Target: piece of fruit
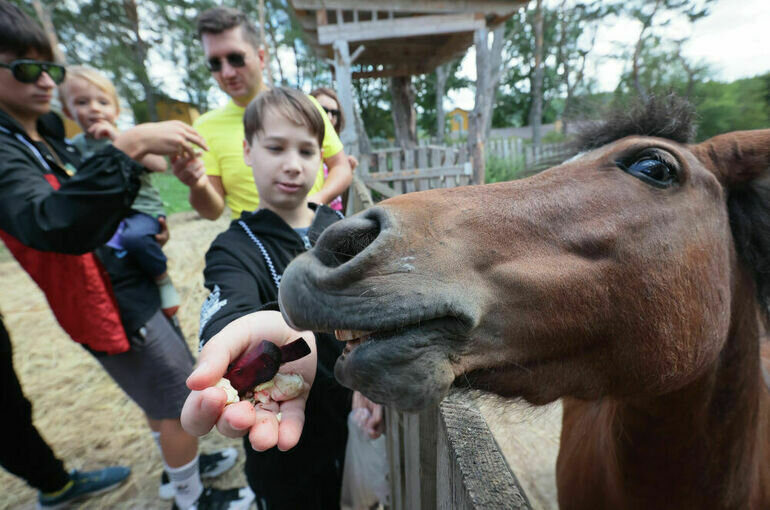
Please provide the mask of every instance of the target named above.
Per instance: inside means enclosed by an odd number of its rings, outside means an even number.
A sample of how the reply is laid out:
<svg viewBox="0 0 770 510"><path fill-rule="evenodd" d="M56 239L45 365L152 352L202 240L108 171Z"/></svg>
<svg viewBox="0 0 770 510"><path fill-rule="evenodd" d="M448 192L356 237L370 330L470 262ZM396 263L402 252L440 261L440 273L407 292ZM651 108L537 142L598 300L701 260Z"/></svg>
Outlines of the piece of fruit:
<svg viewBox="0 0 770 510"><path fill-rule="evenodd" d="M300 359L307 355L311 352L309 347L304 338L301 337L296 340L279 348L282 356L281 363L286 363Z"/></svg>
<svg viewBox="0 0 770 510"><path fill-rule="evenodd" d="M275 377L281 364L294 361L310 354L310 347L302 337L280 348L268 340L263 340L256 346L246 351L228 367L225 377L240 396L253 391L256 386L271 380Z"/></svg>
<svg viewBox="0 0 770 510"><path fill-rule="evenodd" d="M225 376L240 395L253 390L255 386L272 379L278 371L281 361L281 351L275 344L267 340L263 340L255 347L248 350L231 364Z"/></svg>

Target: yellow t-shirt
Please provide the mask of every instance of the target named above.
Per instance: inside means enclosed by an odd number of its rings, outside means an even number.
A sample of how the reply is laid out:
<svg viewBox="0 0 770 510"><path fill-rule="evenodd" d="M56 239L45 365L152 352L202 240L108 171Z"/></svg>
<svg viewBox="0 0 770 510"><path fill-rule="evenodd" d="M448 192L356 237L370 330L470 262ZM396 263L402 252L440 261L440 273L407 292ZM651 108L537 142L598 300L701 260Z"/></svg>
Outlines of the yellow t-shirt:
<svg viewBox="0 0 770 510"><path fill-rule="evenodd" d="M245 164L243 154L243 143L244 137L243 116L245 108L239 106L230 100L224 107L208 112L196 119L193 125L206 141L210 150L204 153L202 158L208 175L221 177L225 193L225 200L232 213L232 218L238 218L243 211L253 211L258 208L259 198L251 168ZM315 98L308 96L321 113L325 124L325 135L322 146L324 159L331 157L343 150L343 146L327 116ZM321 189L324 183L323 164L321 166L310 194L315 193Z"/></svg>

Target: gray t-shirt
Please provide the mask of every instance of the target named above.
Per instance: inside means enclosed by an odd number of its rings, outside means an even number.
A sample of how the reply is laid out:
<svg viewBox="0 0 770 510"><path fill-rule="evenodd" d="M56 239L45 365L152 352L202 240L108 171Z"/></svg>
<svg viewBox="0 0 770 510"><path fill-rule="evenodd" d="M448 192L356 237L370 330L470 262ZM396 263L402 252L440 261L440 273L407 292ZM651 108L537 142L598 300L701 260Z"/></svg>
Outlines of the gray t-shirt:
<svg viewBox="0 0 770 510"><path fill-rule="evenodd" d="M136 198L132 205L132 209L151 216L155 218L166 215L162 199L158 190L152 183L150 172L143 172L140 177L141 186ZM72 139L72 143L80 152L84 160L90 157L97 152L111 143L110 139L95 139L87 137L81 132Z"/></svg>

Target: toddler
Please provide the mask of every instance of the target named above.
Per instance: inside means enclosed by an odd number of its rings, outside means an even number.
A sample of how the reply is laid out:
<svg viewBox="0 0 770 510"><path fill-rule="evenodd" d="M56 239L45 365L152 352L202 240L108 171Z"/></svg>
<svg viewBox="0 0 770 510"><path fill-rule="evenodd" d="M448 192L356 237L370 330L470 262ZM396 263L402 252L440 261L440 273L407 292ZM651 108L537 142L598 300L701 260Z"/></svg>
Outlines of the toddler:
<svg viewBox="0 0 770 510"><path fill-rule="evenodd" d="M152 184L150 174L146 173L141 176L141 188L132 206L132 213L123 220L114 236L107 244L121 253L130 255L146 273L152 276L158 286L163 313L170 318L179 309L180 299L167 273L167 259L154 236L160 232L166 215L159 192ZM67 80L58 88L64 114L76 122L84 132L75 136L72 141L85 160L111 142L119 133L115 123L120 110L116 89L108 78L96 70L85 66L67 67ZM167 166L166 159L158 155L148 155L140 162L152 171L164 171Z"/></svg>

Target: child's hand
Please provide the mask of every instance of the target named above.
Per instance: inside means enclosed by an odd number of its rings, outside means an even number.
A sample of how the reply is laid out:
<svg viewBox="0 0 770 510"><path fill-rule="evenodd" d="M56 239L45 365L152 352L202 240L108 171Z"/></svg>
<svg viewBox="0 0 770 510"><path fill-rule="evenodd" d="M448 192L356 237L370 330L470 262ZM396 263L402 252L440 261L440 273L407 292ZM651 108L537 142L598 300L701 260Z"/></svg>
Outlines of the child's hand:
<svg viewBox="0 0 770 510"><path fill-rule="evenodd" d="M201 159L196 156L194 158L179 156L172 156L171 159L173 173L182 183L189 187L196 185L201 178L205 175L205 167Z"/></svg>
<svg viewBox="0 0 770 510"><path fill-rule="evenodd" d="M159 243L161 247L167 243L170 238L170 231L169 231L165 216L159 216L158 220L160 227L160 232L154 235L155 240Z"/></svg>
<svg viewBox="0 0 770 510"><path fill-rule="evenodd" d="M367 419L358 425L365 430L371 439L377 439L384 432L383 411L382 405L374 403L357 391L354 391L352 401L352 409L364 408L369 411Z"/></svg>
<svg viewBox="0 0 770 510"><path fill-rule="evenodd" d="M106 120L100 120L93 124L87 129L87 133L91 138L98 139L106 138L110 140L115 140L119 132L115 126Z"/></svg>
<svg viewBox="0 0 770 510"><path fill-rule="evenodd" d="M304 423L305 404L316 372L317 355L314 335L310 332L297 332L287 325L278 311L260 311L240 318L232 322L206 344L200 352L198 366L188 378L187 385L192 391L185 403L180 420L185 430L196 436L206 435L215 424L220 432L227 437L240 437L248 433L251 446L258 451L264 451L277 445L280 450L285 451L295 446L299 440ZM222 388L214 387L225 374L229 364L235 360L251 345L266 339L280 346L295 340L302 335L312 350L309 356L281 365L280 372L301 374L306 383L302 393L296 398L280 402L278 411L255 408L248 400L225 406L227 396ZM281 413L280 423L276 414Z"/></svg>

